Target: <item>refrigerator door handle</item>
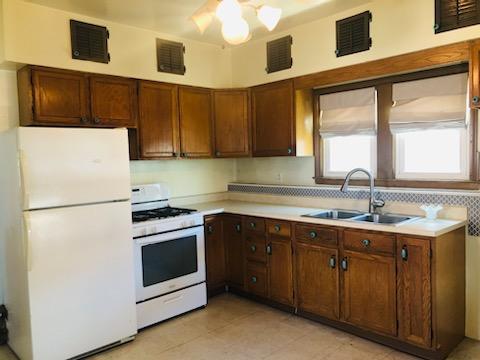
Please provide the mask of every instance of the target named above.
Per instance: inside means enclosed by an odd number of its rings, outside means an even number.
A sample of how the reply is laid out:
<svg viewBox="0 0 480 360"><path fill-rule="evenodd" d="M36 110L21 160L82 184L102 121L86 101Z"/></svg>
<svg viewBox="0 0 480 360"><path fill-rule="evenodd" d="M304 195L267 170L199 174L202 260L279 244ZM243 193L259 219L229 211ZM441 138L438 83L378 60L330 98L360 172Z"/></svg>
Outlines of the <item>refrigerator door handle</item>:
<svg viewBox="0 0 480 360"><path fill-rule="evenodd" d="M32 255L33 248L32 250L31 235L31 229L30 216L28 213L24 213L24 225L25 231L24 235L25 243L25 254L27 269L29 273L32 269Z"/></svg>
<svg viewBox="0 0 480 360"><path fill-rule="evenodd" d="M28 170L28 162L27 157L24 150L19 150L19 160L21 180L22 191L23 197L23 201L24 209L28 209L29 207L29 195L27 189L29 189L29 185L28 181L29 177Z"/></svg>

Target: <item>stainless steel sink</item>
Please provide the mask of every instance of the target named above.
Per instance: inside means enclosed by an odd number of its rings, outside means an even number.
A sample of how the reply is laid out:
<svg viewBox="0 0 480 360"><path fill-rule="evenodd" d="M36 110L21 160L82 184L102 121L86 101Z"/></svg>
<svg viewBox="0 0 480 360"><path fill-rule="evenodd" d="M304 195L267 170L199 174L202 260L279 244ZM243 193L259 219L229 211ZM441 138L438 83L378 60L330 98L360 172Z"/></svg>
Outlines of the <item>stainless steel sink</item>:
<svg viewBox="0 0 480 360"><path fill-rule="evenodd" d="M322 211L320 212L303 215L305 217L317 218L322 219L327 219L344 220L354 218L363 215L363 213L355 211L350 211L333 209L333 210Z"/></svg>
<svg viewBox="0 0 480 360"><path fill-rule="evenodd" d="M366 214L361 216L353 218L352 221L374 223L378 224L391 225L397 226L413 220L418 219L418 217L402 215L384 214Z"/></svg>

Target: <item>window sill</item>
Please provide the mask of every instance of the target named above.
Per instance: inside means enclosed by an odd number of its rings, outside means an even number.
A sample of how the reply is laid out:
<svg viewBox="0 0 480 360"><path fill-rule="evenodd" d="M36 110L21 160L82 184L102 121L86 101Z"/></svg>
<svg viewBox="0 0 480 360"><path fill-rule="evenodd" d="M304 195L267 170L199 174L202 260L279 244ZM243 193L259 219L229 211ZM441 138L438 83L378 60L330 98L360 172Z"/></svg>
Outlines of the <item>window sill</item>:
<svg viewBox="0 0 480 360"><path fill-rule="evenodd" d="M380 187L412 188L429 189L443 189L466 190L480 190L480 183L473 181L422 181L418 180L380 179L375 179L375 186ZM314 178L316 184L329 185L342 185L344 181L343 179L338 179L318 177ZM349 184L356 186L369 186L369 180L357 180L351 179Z"/></svg>

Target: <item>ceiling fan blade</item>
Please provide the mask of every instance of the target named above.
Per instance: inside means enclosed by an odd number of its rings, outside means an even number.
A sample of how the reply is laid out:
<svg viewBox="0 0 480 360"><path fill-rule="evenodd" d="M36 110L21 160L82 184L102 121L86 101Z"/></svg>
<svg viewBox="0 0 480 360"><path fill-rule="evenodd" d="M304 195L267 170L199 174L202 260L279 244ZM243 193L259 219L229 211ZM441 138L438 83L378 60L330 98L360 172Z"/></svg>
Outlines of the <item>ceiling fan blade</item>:
<svg viewBox="0 0 480 360"><path fill-rule="evenodd" d="M208 0L199 8L198 8L190 18L196 25L202 35L206 29L211 23L213 20L216 8L218 4L218 0Z"/></svg>

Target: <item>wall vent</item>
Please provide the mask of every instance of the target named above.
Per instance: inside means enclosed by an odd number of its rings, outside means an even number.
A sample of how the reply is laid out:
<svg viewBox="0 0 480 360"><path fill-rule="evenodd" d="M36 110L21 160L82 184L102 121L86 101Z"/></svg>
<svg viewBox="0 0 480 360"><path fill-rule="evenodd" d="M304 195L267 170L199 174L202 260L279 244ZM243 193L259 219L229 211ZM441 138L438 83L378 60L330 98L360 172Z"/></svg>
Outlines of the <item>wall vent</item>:
<svg viewBox="0 0 480 360"><path fill-rule="evenodd" d="M338 57L364 51L369 50L372 43L370 36L370 24L372 17L370 12L368 11L340 20L336 21L336 36L337 48L335 52Z"/></svg>
<svg viewBox="0 0 480 360"><path fill-rule="evenodd" d="M478 24L480 24L480 0L435 0L435 23L434 27L435 33L438 33L451 30Z"/></svg>
<svg viewBox="0 0 480 360"><path fill-rule="evenodd" d="M185 48L183 43L176 42L160 39L156 39L157 53L157 68L159 72L174 73L172 74L184 75L186 71L186 68L184 64L184 58Z"/></svg>
<svg viewBox="0 0 480 360"><path fill-rule="evenodd" d="M106 63L110 62L110 56L108 52L108 43L109 33L106 27L86 23L74 20L70 20L71 38L72 58L75 59Z"/></svg>
<svg viewBox="0 0 480 360"><path fill-rule="evenodd" d="M291 54L292 36L289 35L278 39L267 42L267 63L266 72L271 73L291 68L293 63Z"/></svg>

